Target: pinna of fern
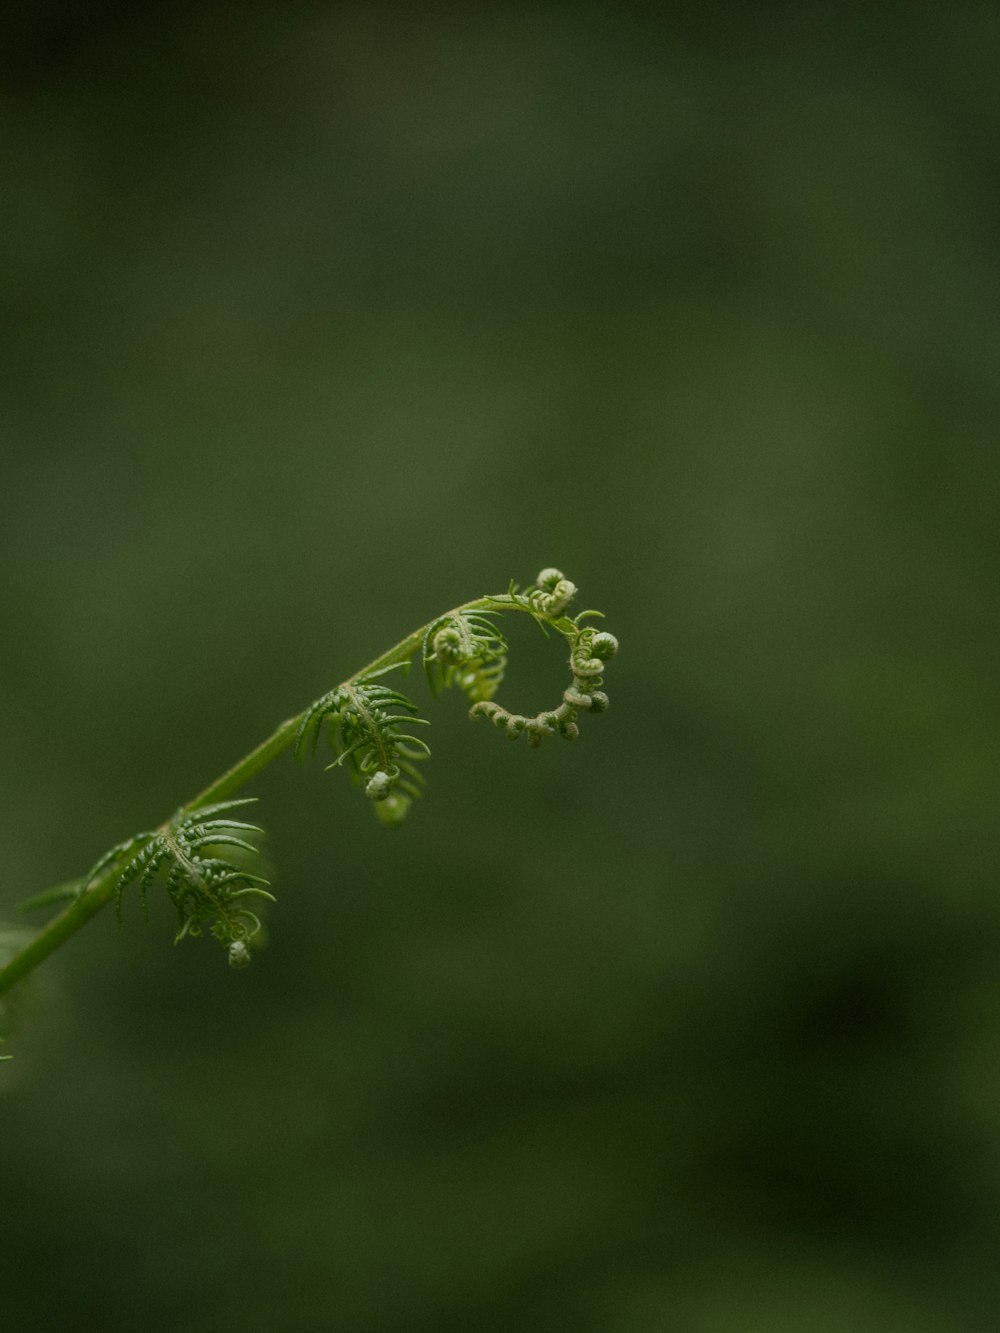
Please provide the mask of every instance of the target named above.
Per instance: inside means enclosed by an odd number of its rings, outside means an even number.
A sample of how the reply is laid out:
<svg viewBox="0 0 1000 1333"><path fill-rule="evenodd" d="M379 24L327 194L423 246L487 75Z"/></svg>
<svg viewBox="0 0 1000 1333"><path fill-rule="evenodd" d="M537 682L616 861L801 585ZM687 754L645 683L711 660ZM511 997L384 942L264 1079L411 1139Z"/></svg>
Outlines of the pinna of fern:
<svg viewBox="0 0 1000 1333"><path fill-rule="evenodd" d="M347 763L356 780L363 784L365 793L376 805L376 810L384 824L398 824L404 819L413 798L420 795L425 780L415 764L431 755L428 744L405 728L429 723L418 715L418 706L404 694L378 682L377 673L337 687L312 705L301 720L296 737L296 752L300 755L308 742L314 752L322 729L329 722L328 734L338 753L328 770Z"/></svg>
<svg viewBox="0 0 1000 1333"><path fill-rule="evenodd" d="M160 873L164 873L167 892L177 911L178 922L175 943L188 936L199 936L205 930L227 948L230 965L241 968L250 961L249 943L261 928L260 919L248 902L275 901L265 887L267 880L251 873L228 855L219 854L222 848L233 848L253 856L259 848L247 837L263 833L259 826L230 818L227 812L255 801L256 797L214 803L192 811L182 810L156 830L142 833L110 849L93 867L77 892L81 897L106 871L116 871L115 894L116 910L120 922L124 892L137 884L144 913L147 909L147 892Z"/></svg>

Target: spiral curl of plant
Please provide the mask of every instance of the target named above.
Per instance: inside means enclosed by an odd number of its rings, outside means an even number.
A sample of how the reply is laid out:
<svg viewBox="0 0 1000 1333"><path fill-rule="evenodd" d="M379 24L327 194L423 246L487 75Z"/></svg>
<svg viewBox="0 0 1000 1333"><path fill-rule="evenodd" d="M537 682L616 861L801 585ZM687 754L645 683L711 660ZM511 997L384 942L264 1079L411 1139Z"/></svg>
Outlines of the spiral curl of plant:
<svg viewBox="0 0 1000 1333"><path fill-rule="evenodd" d="M257 855L261 826L232 818L231 811L256 799L230 797L289 747L300 759L315 752L324 733L335 754L327 769L346 768L385 825L399 826L426 785L420 766L430 757L430 747L413 729L429 725L416 702L384 681L389 672L407 673L418 654L433 698L455 687L471 701L470 718L487 718L512 741L525 734L534 747L550 734L576 740L582 715L606 712L609 700L603 687L606 664L619 650L615 636L589 623L603 613L588 609L571 618L566 612L578 591L559 569L545 568L526 590L511 583L505 593L477 598L434 619L278 727L274 733L157 828L134 835L105 852L86 875L34 896L21 906L26 911L68 901L68 906L0 967L0 994L12 987L112 899L120 922L125 891L136 886L144 912L152 884L161 881L178 915L175 942L207 933L224 947L232 967L245 967L261 937L261 908L275 901L266 879L247 869ZM555 632L568 644L570 680L556 706L531 714L515 713L494 698L504 679L509 649L497 618L512 612L529 614L547 634Z"/></svg>

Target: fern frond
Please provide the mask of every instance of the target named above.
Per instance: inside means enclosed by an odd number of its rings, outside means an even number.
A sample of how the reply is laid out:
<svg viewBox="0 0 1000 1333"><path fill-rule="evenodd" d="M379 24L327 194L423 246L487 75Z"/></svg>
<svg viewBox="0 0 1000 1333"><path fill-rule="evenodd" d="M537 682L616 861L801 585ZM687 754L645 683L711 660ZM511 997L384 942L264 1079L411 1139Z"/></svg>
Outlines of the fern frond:
<svg viewBox="0 0 1000 1333"><path fill-rule="evenodd" d="M187 936L198 936L207 928L210 935L228 948L230 964L241 967L250 960L248 943L260 929L262 923L245 899L275 900L266 890L267 880L246 870L243 866L224 855L211 855L220 848L234 847L249 854L258 854L257 845L242 834L262 834L260 826L225 817L227 812L256 798L248 798L212 804L193 811L181 811L157 829L142 833L113 848L98 861L84 881L80 893L85 893L105 872L115 867L119 872L115 887L116 911L121 922L124 892L137 884L144 913L147 909L147 892L159 876L165 877L167 892L179 915L175 942Z"/></svg>
<svg viewBox="0 0 1000 1333"><path fill-rule="evenodd" d="M605 712L609 699L602 689L605 664L619 648L615 637L584 622L602 613L591 610L569 615L577 587L556 568L545 568L527 588L511 581L505 594L483 596L459 606L412 633L276 730L158 828L138 834L108 850L83 878L59 885L25 902L24 909L72 901L5 963L0 948L0 994L7 990L114 898L120 921L125 891L136 886L144 912L150 887L162 882L178 914L176 940L208 932L227 948L230 964L240 967L250 961L250 942L262 926L254 908L262 901L273 901L264 878L246 869L246 859L256 853L259 827L232 816L247 801L227 799L291 746L299 758L306 749L314 751L324 731L336 756L329 768L345 767L370 799L381 822L398 825L425 784L420 767L431 751L415 730L426 723L416 703L384 681L390 672L407 673L419 653L432 694L454 685L471 699L471 717L487 717L512 740L526 733L534 746L555 732L570 740L578 735L579 714ZM556 707L529 716L512 712L494 698L504 678L508 647L496 619L512 611L529 615L546 637L559 636L568 644L571 679Z"/></svg>
<svg viewBox="0 0 1000 1333"><path fill-rule="evenodd" d="M430 756L429 745L403 728L429 724L411 699L390 687L373 682L374 676L341 685L320 699L306 713L296 736L296 750L300 754L308 742L314 752L325 723L330 722L329 735L339 753L328 769L347 764L356 781L364 784L365 793L376 805L376 810L383 822L394 824L403 821L412 799L421 794L425 779L415 763Z"/></svg>

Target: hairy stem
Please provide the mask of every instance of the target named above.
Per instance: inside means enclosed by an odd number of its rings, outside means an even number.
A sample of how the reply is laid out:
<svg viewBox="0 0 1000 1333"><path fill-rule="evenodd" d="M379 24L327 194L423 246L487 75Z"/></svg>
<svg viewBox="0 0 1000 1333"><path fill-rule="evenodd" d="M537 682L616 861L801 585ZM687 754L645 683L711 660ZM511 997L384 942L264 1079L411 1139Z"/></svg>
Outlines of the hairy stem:
<svg viewBox="0 0 1000 1333"><path fill-rule="evenodd" d="M37 935L0 969L0 995L21 980L73 935L114 898L120 867L113 865L90 884L86 891L39 931ZM307 715L306 711L281 723L273 733L181 808L183 812L193 812L204 806L226 799L293 745L299 725ZM373 674L408 662L420 646L427 631L441 617L435 617L343 682L346 686ZM458 616L461 612L494 610L501 611L515 610L533 614L534 610L526 598L505 594L471 600L445 614Z"/></svg>

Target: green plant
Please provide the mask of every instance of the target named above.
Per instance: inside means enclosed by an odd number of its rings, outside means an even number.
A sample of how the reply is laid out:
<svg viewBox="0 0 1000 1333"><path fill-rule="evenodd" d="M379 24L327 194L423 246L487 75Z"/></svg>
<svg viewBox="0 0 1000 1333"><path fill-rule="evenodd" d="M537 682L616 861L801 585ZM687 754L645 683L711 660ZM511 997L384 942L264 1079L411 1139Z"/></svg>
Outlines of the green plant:
<svg viewBox="0 0 1000 1333"><path fill-rule="evenodd" d="M399 825L425 784L419 766L431 752L414 728L427 725L415 702L385 682L390 672L406 674L418 653L433 696L448 687L458 687L471 700L470 717L487 717L513 741L525 733L534 747L550 734L575 739L581 713L605 711L609 701L601 688L605 664L617 651L617 639L587 622L602 613L587 610L571 618L566 612L577 590L557 569L544 569L532 587L472 600L432 620L277 728L274 733L158 827L135 835L104 853L86 875L31 898L21 908L28 911L69 900L61 912L0 964L0 993L6 992L112 900L120 916L124 892L136 885L144 909L149 888L160 880L178 913L175 941L207 932L225 948L232 966L248 964L260 926L260 905L274 901L265 879L251 871L261 828L232 815L255 798L230 799L243 785L289 748L299 757L314 752L324 732L336 754L328 769L346 767L385 825ZM503 679L508 645L495 621L511 611L530 615L545 632L554 631L568 643L571 680L556 707L530 716L511 712L493 698Z"/></svg>

